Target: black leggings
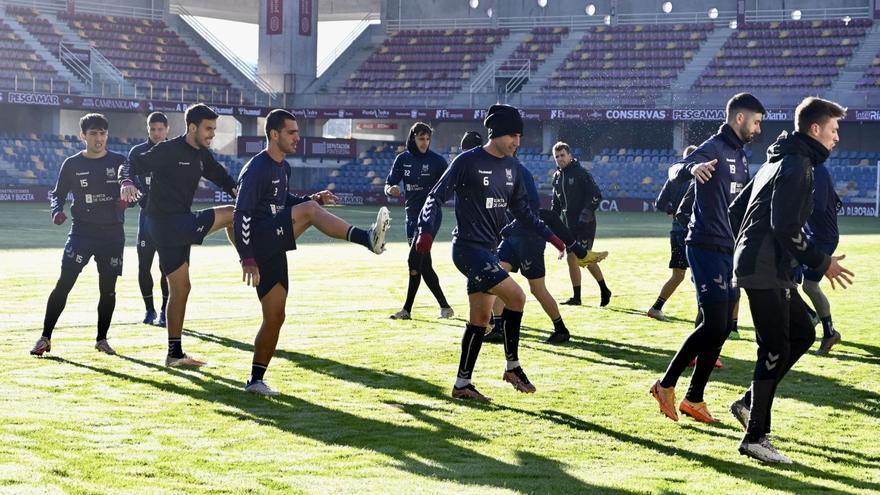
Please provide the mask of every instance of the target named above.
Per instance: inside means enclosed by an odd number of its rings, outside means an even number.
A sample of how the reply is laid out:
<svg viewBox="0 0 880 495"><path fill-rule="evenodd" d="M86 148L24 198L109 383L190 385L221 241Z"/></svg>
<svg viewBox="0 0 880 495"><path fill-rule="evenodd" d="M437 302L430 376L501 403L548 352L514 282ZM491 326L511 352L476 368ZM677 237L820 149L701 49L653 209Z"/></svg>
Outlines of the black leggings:
<svg viewBox="0 0 880 495"><path fill-rule="evenodd" d="M65 308L68 296L79 276L79 271L63 269L55 287L48 298L42 335L50 340L59 317ZM97 334L96 340L106 339L116 302L115 286L118 278L115 274L105 274L99 273L99 292Z"/></svg>
<svg viewBox="0 0 880 495"><path fill-rule="evenodd" d="M686 339L670 363L664 376L661 381L662 387L674 387L678 379L693 359L697 358L696 364L686 396L690 402L702 402L704 391L724 343L733 327L733 313L737 300L732 300L726 302L700 305L695 329Z"/></svg>
<svg viewBox="0 0 880 495"><path fill-rule="evenodd" d="M422 279L423 279L441 307L445 308L450 307L444 295L437 275L432 265L431 253L420 254L416 252L414 242L410 250L408 258L409 278L407 297L403 307L406 311L411 312L415 297Z"/></svg>
<svg viewBox="0 0 880 495"><path fill-rule="evenodd" d="M753 375L750 418L747 429L747 438L751 441L756 441L770 432L772 406L778 384L797 361L813 344L816 337L814 328L807 313L806 306L796 289L746 289L756 333L756 341L758 345L757 359Z"/></svg>
<svg viewBox="0 0 880 495"><path fill-rule="evenodd" d="M138 260L138 281L141 294L144 299L147 310L155 310L153 302L153 291L154 285L151 270L156 252L154 247L145 246L143 247L139 244L137 248ZM162 311L166 307L169 291L165 274L160 268L161 275L160 284L163 299L162 306Z"/></svg>

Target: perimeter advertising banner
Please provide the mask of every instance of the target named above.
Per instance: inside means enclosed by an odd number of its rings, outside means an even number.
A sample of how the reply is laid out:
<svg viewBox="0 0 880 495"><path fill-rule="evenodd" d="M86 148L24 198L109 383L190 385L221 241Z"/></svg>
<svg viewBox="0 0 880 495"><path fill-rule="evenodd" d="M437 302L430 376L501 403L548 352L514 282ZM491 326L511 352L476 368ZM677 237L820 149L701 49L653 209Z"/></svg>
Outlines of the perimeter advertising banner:
<svg viewBox="0 0 880 495"><path fill-rule="evenodd" d="M724 121L724 108L654 109L600 109L545 108L541 109L520 109L523 119L534 121L558 120L577 121L716 121ZM74 95L47 94L13 91L0 91L0 104L43 106L94 111L100 110L147 113L154 111L175 112L183 113L190 103L156 100L95 97ZM454 108L387 109L371 107L352 107L348 108L303 108L290 110L297 118L314 119L411 120L481 122L486 117L486 110ZM249 117L264 117L272 108L266 107L228 104L210 105L219 115ZM880 109L849 109L844 121L869 122L880 121ZM793 110L769 109L764 121L793 121Z"/></svg>

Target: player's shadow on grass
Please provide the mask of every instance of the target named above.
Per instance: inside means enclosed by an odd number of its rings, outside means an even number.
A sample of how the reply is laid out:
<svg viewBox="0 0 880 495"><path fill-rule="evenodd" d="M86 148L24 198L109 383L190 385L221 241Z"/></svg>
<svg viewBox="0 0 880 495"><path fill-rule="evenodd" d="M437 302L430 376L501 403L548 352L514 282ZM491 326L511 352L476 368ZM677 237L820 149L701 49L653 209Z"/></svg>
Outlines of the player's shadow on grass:
<svg viewBox="0 0 880 495"><path fill-rule="evenodd" d="M806 441L802 438L794 438L783 435L774 434L773 439L789 442L785 448L785 452L798 452L810 456L819 456L830 462L862 466L867 469L880 469L880 457L874 456L866 456L860 453L836 448L825 445L820 446ZM685 429L690 430L698 434L710 434L716 437L723 437L728 439L731 445L736 444L742 439L744 433L741 427L721 422L709 424L690 422L685 418L681 418L678 426ZM705 428L710 428L715 431L709 431Z"/></svg>
<svg viewBox="0 0 880 495"><path fill-rule="evenodd" d="M646 310L642 310L613 305L609 305L603 309L614 312L635 315L647 319L649 318L646 314ZM694 320L666 315L667 320L670 322L675 322L693 325Z"/></svg>
<svg viewBox="0 0 880 495"><path fill-rule="evenodd" d="M588 484L568 474L561 462L524 450L516 451L517 463L507 463L458 444L461 440L472 441L487 440L483 436L460 427L430 414L431 408L423 405L391 403L414 418L422 421L428 425L397 424L354 415L343 410L326 407L289 395L265 398L243 393L241 383L203 370L197 374L175 370L121 354L121 359L148 370L168 372L176 379L186 379L198 388L185 387L173 381L157 381L142 374L131 375L106 367L58 358L54 361L105 375L125 382L150 386L167 393L176 394L219 406L214 412L240 420L249 421L315 440L330 446L342 446L362 450L370 450L395 460L389 465L430 479L462 484L510 489L527 494L566 493L597 493L617 495L635 495L634 491Z"/></svg>
<svg viewBox="0 0 880 495"><path fill-rule="evenodd" d="M848 346L857 348L862 350L868 353L873 357L880 357L880 347L868 344L861 343L857 342L852 342L844 340L842 344L844 346Z"/></svg>
<svg viewBox="0 0 880 495"><path fill-rule="evenodd" d="M785 490L794 493L803 493L808 490L819 492L827 491L828 487L814 484L803 480L801 475L837 482L853 488L876 492L880 491L880 483L833 474L810 466L796 464L788 466L779 465L771 466L761 466L755 461L743 458L744 463L740 463L695 452L686 448L681 448L611 429L562 412L547 410L536 412L522 410L514 408L506 408L510 410L569 427L576 430L601 434L625 445L638 445L644 448L653 450L666 456L673 456L697 462L720 473L737 477L773 490ZM731 441L731 450L735 449L738 442ZM791 472L792 476L786 477L785 472Z"/></svg>
<svg viewBox="0 0 880 495"><path fill-rule="evenodd" d="M665 371L674 353L668 350L618 341L573 335L571 341L561 346L530 346L530 348L549 353L563 355L593 362L599 365L608 365L636 370L643 370L652 373L646 380L646 389L654 379L659 378ZM786 376L777 392L777 398L790 398L811 403L816 406L853 411L863 414L871 410L880 410L880 394L866 390L851 387L832 378L803 371L799 368L804 361L818 358L807 352ZM724 369L713 371L710 382L720 382L739 387L744 391L749 386L754 368L754 361L722 356ZM570 352L564 352L565 348L595 354L602 356L597 359ZM687 371L682 376L682 383L687 380ZM529 334L529 337L541 338L540 336Z"/></svg>

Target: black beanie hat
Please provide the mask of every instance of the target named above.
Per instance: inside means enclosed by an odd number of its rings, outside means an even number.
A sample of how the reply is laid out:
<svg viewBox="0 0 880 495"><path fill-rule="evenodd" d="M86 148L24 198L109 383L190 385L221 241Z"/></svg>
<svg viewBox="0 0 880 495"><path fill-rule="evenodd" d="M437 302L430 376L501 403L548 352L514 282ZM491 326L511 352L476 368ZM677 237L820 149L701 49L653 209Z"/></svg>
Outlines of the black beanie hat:
<svg viewBox="0 0 880 495"><path fill-rule="evenodd" d="M484 121L484 125L488 130L490 139L512 134L522 134L524 126L522 118L518 110L513 106L502 104L495 104L490 107Z"/></svg>
<svg viewBox="0 0 880 495"><path fill-rule="evenodd" d="M483 139L480 133L476 131L467 131L462 138L460 146L463 151L471 149L483 145Z"/></svg>

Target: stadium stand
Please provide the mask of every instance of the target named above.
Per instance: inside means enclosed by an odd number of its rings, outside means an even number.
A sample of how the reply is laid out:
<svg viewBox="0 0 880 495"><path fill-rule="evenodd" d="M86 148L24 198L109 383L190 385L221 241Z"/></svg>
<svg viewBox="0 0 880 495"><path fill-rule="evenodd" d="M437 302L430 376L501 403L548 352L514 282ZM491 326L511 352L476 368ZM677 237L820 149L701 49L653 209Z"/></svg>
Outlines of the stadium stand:
<svg viewBox="0 0 880 495"><path fill-rule="evenodd" d="M15 176L8 174L6 180L12 185L18 184L35 185L55 185L61 165L65 158L77 153L83 149L83 145L78 136L66 136L38 134L0 134L0 159L12 164L16 171ZM127 156L131 147L143 141L143 138L123 138L111 137L108 141L107 149ZM241 159L228 155L216 155L219 162L236 178L244 164ZM208 187L203 180L201 187Z"/></svg>
<svg viewBox="0 0 880 495"><path fill-rule="evenodd" d="M722 50L696 82L695 87L708 89L721 88L732 89L755 88L801 89L829 88L862 40L872 23L871 19L855 19L847 24L840 20L830 20L763 22L751 23L735 32L727 41Z"/></svg>
<svg viewBox="0 0 880 495"><path fill-rule="evenodd" d="M606 199L623 198L633 198L654 201L666 179L669 165L678 160L680 156L677 151L670 149L646 149L623 148L615 150L605 148L591 158L582 160L582 164L590 170ZM326 177L314 182L311 186L314 190L327 189L342 192L381 192L388 172L396 155L403 151L403 147L395 144L384 144L372 147L357 158L330 172ZM841 198L862 198L873 199L875 195L876 169L873 165L880 159L880 152L865 152L837 151L827 162L836 183L836 188ZM556 169L548 153L542 153L540 149L524 147L518 152L518 158L532 174L540 191L549 195L552 177ZM449 161L453 160L457 153L457 149L441 154ZM582 156L582 149L572 149L573 156Z"/></svg>
<svg viewBox="0 0 880 495"><path fill-rule="evenodd" d="M15 89L31 91L48 92L52 90L53 82L59 82L59 77L56 71L30 47L14 33L10 26L0 19L0 48L3 52L3 56L0 60L0 89Z"/></svg>
<svg viewBox="0 0 880 495"><path fill-rule="evenodd" d="M880 89L880 53L877 53L870 67L868 67L863 76L857 85L857 88L864 89Z"/></svg>
<svg viewBox="0 0 880 495"><path fill-rule="evenodd" d="M475 29L419 30L402 30L387 38L353 74L341 89L342 93L363 93L390 94L430 92L435 93L451 93L461 89L463 85L481 66L509 33L508 29L480 28Z"/></svg>
<svg viewBox="0 0 880 495"><path fill-rule="evenodd" d="M198 100L200 95L209 94L213 91L232 91L236 100L240 93L212 67L206 62L173 31L163 21L91 14L71 14L60 12L57 19L64 21L82 38L98 49L122 72L123 76L142 86L153 86L155 91L167 90L176 94L182 91L184 100Z"/></svg>
<svg viewBox="0 0 880 495"><path fill-rule="evenodd" d="M667 89L678 74L693 57L714 27L711 23L697 23L693 24L596 26L588 28L581 41L549 79L544 88L555 93L577 93L589 89L607 90L612 89L637 90L654 93Z"/></svg>
<svg viewBox="0 0 880 495"><path fill-rule="evenodd" d="M533 71L539 67L562 41L563 37L569 33L569 27L538 27L533 29L527 38L517 46L513 53L509 58L501 67L501 69L518 69L522 65L514 61L520 61L529 60Z"/></svg>
<svg viewBox="0 0 880 495"><path fill-rule="evenodd" d="M53 22L64 23L80 38L77 42L85 42L97 49L119 70L128 82L138 87L141 94L147 94L151 88L155 96L188 101L203 99L206 95L223 94L230 101L248 100L247 95L243 95L241 89L235 87L197 54L177 33L161 20L90 14L70 14L60 11L56 17L33 8L13 5L7 5L6 14L13 17L51 53L57 54L60 41L65 39L63 31ZM0 26L0 39L5 36Z"/></svg>

